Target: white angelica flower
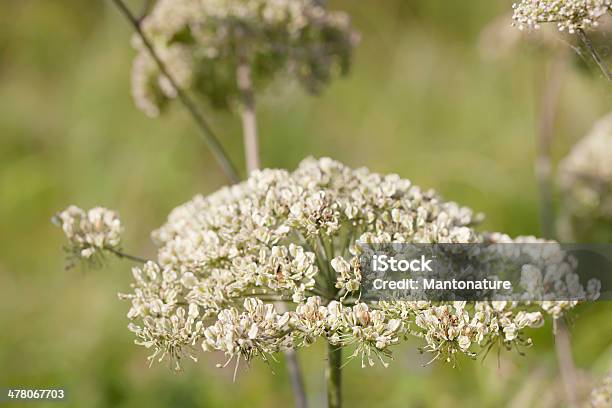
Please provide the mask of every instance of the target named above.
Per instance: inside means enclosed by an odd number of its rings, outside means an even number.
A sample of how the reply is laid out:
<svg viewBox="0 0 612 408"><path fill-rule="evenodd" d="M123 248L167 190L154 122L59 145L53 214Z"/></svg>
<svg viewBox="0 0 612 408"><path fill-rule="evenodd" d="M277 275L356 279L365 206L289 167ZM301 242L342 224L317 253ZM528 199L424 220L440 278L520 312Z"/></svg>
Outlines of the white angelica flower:
<svg viewBox="0 0 612 408"><path fill-rule="evenodd" d="M248 298L243 302L244 312L239 312L236 308L226 309L219 312L216 323L204 330L204 339L201 345L205 351L214 350L222 351L229 357L228 362L236 357L237 363L241 357L248 361L255 356L259 356L266 360L268 355L293 347L292 339L289 334L288 325L290 317L288 313L280 314L276 312L274 305L270 304L264 304L260 299Z"/></svg>
<svg viewBox="0 0 612 408"><path fill-rule="evenodd" d="M421 338L425 344L421 349L438 359L454 364L461 353L475 359L479 349L489 350L495 344L507 349L532 345L525 330L542 326L543 311L558 319L578 301L521 302L516 301L472 302L384 301L361 301L360 294L362 279L360 261L361 247L356 243L449 243L466 241L470 243L535 243L548 242L529 237L513 239L503 234L482 234L472 227L477 220L470 209L442 200L434 191L421 189L396 175L380 175L363 168L355 170L329 158L317 160L308 158L294 171L268 169L254 172L245 182L222 189L206 197L197 196L172 211L165 225L153 233L153 240L158 246L158 264L150 263L135 270L132 292L121 297L132 301L128 317L140 344L153 348L155 358L171 357L178 362L184 355L193 356L193 343L199 343L205 351L216 350L227 354L227 364L257 357L267 359L276 352L307 346L321 338L335 346L354 348L351 357L360 358L363 367L380 362L386 366L393 346L409 335ZM565 258L557 249L533 249L529 246L506 246L512 256L523 256L560 266L541 275L542 282L562 281L553 288L563 295L586 292L564 264ZM275 307L276 302L289 303L289 311L281 313ZM525 285L533 286L534 273L525 273Z"/></svg>
<svg viewBox="0 0 612 408"><path fill-rule="evenodd" d="M227 108L237 99L239 92L236 75L238 65L245 63L251 65L255 86L265 86L278 74L284 72L295 78L310 92L319 92L335 75L348 73L352 51L357 41L357 35L351 28L348 16L344 13L329 11L316 0L158 0L152 11L142 22L143 30L179 87L199 94L208 100L214 107ZM138 53L132 67L132 92L136 105L149 116L157 116L166 101L176 97L176 90L159 70L139 37L134 37L133 43Z"/></svg>
<svg viewBox="0 0 612 408"><path fill-rule="evenodd" d="M119 294L120 298L128 300L133 304L127 315L131 321L128 327L137 337L136 344L142 345L148 348L153 348L154 352L149 358L151 362L155 360L162 361L167 357L174 363L173 368L179 371L181 359L188 357L195 361L195 344L203 335L203 323L200 314L200 308L194 303L185 304L179 297L181 286L177 273L170 269L161 269L155 262L147 262L142 268L133 268L133 274L135 281L132 285L134 292L130 294Z"/></svg>
<svg viewBox="0 0 612 408"><path fill-rule="evenodd" d="M598 26L598 20L605 15L612 12L612 0L523 0L512 5L514 12L513 16L514 24L521 30L526 28L535 29L539 29L541 24L550 23L556 24L560 31L566 31L571 34L579 30L594 28Z"/></svg>
<svg viewBox="0 0 612 408"><path fill-rule="evenodd" d="M73 261L81 259L89 261L95 264L99 263L104 251L111 250L119 250L121 242L121 235L123 228L117 213L111 210L101 207L96 207L89 210L84 210L75 206L69 206L67 209L55 215L53 218L54 223L61 227L65 235L69 242L69 246L66 249Z"/></svg>

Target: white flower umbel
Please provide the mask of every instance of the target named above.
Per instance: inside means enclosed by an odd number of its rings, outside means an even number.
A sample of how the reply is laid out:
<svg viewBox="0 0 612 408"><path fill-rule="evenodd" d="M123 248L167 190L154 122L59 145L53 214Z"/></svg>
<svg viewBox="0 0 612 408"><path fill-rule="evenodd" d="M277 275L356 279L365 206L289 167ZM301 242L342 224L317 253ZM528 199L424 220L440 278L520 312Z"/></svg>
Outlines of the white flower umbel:
<svg viewBox="0 0 612 408"><path fill-rule="evenodd" d="M612 372L609 372L605 377L602 382L597 388L593 389L590 395L590 406L594 408L606 408L612 406Z"/></svg>
<svg viewBox="0 0 612 408"><path fill-rule="evenodd" d="M612 159L612 113L597 121L591 131L574 146L570 152L560 163L558 174L558 184L562 193L564 214L563 222L560 229L570 239L604 239L608 237L594 237L597 228L612 222Z"/></svg>
<svg viewBox="0 0 612 408"><path fill-rule="evenodd" d="M238 65L247 64L253 73L254 87L265 86L277 73L285 72L294 77L309 91L317 92L334 76L348 71L352 50L358 36L351 30L348 15L329 11L316 0L158 0L151 13L142 21L142 29L178 86L203 97L216 107L226 107L240 96L240 90L235 75ZM150 116L157 116L165 101L176 96L176 89L160 71L139 36L135 36L133 43L138 52L132 68L132 92L136 105Z"/></svg>
<svg viewBox="0 0 612 408"><path fill-rule="evenodd" d="M53 219L56 224L61 227L69 242L69 246L66 249L73 261L80 259L87 260L95 264L99 263L104 251L119 250L121 242L121 235L123 228L117 213L111 210L101 207L96 207L86 211L76 206L69 206L67 209L57 214Z"/></svg>
<svg viewBox="0 0 612 408"><path fill-rule="evenodd" d="M470 209L443 200L432 190L425 191L394 174L380 175L364 168L353 170L329 158L317 160L308 158L293 172L269 169L254 172L247 181L220 190L206 197L198 196L173 210L166 224L152 234L159 248L157 264L150 263L136 269L132 293L122 296L133 303L128 315L131 330L137 334L140 344L153 348L155 358L193 356L193 344L201 344L204 350L217 350L227 354L227 361L248 361L257 355L266 359L275 352L305 346L322 337L334 348L352 347L364 366L380 361L385 365L393 346L410 334L425 340L424 351L453 364L461 353L470 357L497 344L507 349L532 345L524 329L542 326L544 309L557 319L577 302L539 304L535 302L411 302L407 301L367 302L360 300L361 272L358 242L454 243L515 242L504 234L481 234L472 227L477 219ZM290 307L288 312L281 312L273 305L285 301ZM521 238L518 242L539 242L533 238Z"/></svg>
<svg viewBox="0 0 612 408"><path fill-rule="evenodd" d="M514 25L521 30L528 28L531 29L539 29L541 24L551 23L556 24L560 31L566 31L571 34L579 30L594 28L598 26L598 20L608 13L612 12L612 0L523 0L513 5L514 13L513 15Z"/></svg>

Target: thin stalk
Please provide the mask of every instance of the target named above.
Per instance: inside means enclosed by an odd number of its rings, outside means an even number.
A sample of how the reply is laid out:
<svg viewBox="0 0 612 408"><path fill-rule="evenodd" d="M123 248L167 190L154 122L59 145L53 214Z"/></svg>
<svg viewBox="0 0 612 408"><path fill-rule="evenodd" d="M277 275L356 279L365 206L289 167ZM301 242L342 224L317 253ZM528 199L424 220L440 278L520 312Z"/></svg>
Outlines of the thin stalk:
<svg viewBox="0 0 612 408"><path fill-rule="evenodd" d="M242 123L245 153L247 168L249 174L260 167L259 141L258 137L255 104L255 98L253 90L253 85L251 67L247 60L243 58L238 65L237 70L237 83L242 99L240 109Z"/></svg>
<svg viewBox="0 0 612 408"><path fill-rule="evenodd" d="M149 260L144 258L139 257L134 255L128 254L113 248L108 247L104 248L109 251L118 257L123 259L128 259L135 262L141 263L145 263L149 262Z"/></svg>
<svg viewBox="0 0 612 408"><path fill-rule="evenodd" d="M582 29L577 29L576 32L578 37L583 44L587 49L598 66L608 81L612 81L612 73L607 64L603 60L596 50L591 41L586 34Z"/></svg>
<svg viewBox="0 0 612 408"><path fill-rule="evenodd" d="M544 88L542 94L540 111L539 116L539 124L537 146L537 156L535 166L535 171L538 182L540 198L540 214L542 234L544 238L552 239L555 234L554 222L552 170L552 164L551 153L554 134L554 125L559 97L565 65L565 52L558 50L547 71L547 76Z"/></svg>
<svg viewBox="0 0 612 408"><path fill-rule="evenodd" d="M335 287L335 283L334 278L335 272L332 272L331 264L331 260L328 256L325 245L322 238L320 232L316 236L316 240L314 243L320 248L315 253L317 257L321 256L322 260L322 264L325 268L325 272L328 279L328 283L330 287Z"/></svg>
<svg viewBox="0 0 612 408"><path fill-rule="evenodd" d="M263 301L278 302L291 302L291 299L284 298L281 296L276 296L264 294L252 293L254 294L247 294L246 297L250 297L257 298Z"/></svg>
<svg viewBox="0 0 612 408"><path fill-rule="evenodd" d="M200 130L199 134L219 164L223 172L231 183L237 183L240 179L239 175L209 124L196 106L195 102L178 86L176 81L170 73L156 52L150 41L141 29L140 21L129 9L122 0L112 0L113 2L125 17L131 24L158 67L160 71L168 80L177 93L178 98L191 115Z"/></svg>
<svg viewBox="0 0 612 408"><path fill-rule="evenodd" d="M300 364L297 357L297 353L292 349L288 349L284 351L287 369L291 383L293 393L295 408L308 408L307 399L305 389L304 381ZM289 310L285 303L280 302L276 303L276 307L281 314Z"/></svg>
<svg viewBox="0 0 612 408"><path fill-rule="evenodd" d="M284 353L286 359L287 367L294 395L295 408L307 408L307 401L302 371L298 360L296 351L292 349L287 349Z"/></svg>
<svg viewBox="0 0 612 408"><path fill-rule="evenodd" d="M577 378L576 373L576 369L572 355L571 342L568 328L562 319L555 321L556 326L555 335L555 348L565 394L568 407L573 408L578 406L575 386Z"/></svg>
<svg viewBox="0 0 612 408"><path fill-rule="evenodd" d="M328 356L326 369L325 373L327 386L327 396L328 408L340 408L342 403L341 392L341 369L342 351L340 347L328 343Z"/></svg>

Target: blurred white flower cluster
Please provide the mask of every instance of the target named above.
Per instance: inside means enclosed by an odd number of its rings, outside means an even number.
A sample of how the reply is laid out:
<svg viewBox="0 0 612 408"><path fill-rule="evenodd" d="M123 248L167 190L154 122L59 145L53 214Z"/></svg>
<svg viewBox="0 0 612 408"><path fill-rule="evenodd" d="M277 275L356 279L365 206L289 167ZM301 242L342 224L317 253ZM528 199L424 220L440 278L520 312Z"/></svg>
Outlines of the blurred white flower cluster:
<svg viewBox="0 0 612 408"><path fill-rule="evenodd" d="M601 281L594 278L589 279L584 287L576 270L578 260L564 251L561 245L555 241L540 239L533 237L518 237L513 239L504 234L493 233L491 234L484 234L486 242L500 244L489 247L484 252L488 252L489 248L496 253L503 253L502 260L521 265L520 287L510 299L526 303L537 302L543 310L555 319L561 318L565 312L576 306L581 300L598 300L601 290ZM498 269L503 270L504 265L498 265Z"/></svg>
<svg viewBox="0 0 612 408"><path fill-rule="evenodd" d="M604 379L601 385L596 388L591 392L590 399L590 405L594 408L607 408L612 406L612 372L609 372Z"/></svg>
<svg viewBox="0 0 612 408"><path fill-rule="evenodd" d="M496 345L509 349L532 344L524 329L543 325L542 309L557 318L577 302L460 302L398 301L365 302L360 299L361 269L357 242L465 243L486 241L513 242L506 234L480 234L471 227L477 219L470 209L442 200L431 190L425 191L394 174L380 175L363 168L354 170L328 158L317 160L311 158L303 161L295 172L268 169L254 172L248 180L240 184L224 188L206 197L198 196L173 210L166 224L152 234L159 248L158 260L134 269L133 292L120 296L131 301L129 329L137 334L138 343L154 349L151 359L172 356L177 368L182 357L195 355L195 346L225 352L229 361L249 360L257 355L265 359L277 351L305 346L320 338L340 347L351 346L365 366L390 356L390 347L409 335L423 338L426 343L422 350L453 364L461 353L474 358L478 352ZM281 312L275 305L280 301L291 307ZM536 238L522 238L520 243Z"/></svg>
<svg viewBox="0 0 612 408"><path fill-rule="evenodd" d="M108 209L101 207L96 207L87 211L75 206L69 206L67 209L55 215L53 220L57 225L61 227L69 242L69 246L66 248L73 261L80 259L84 259L96 263L106 250L118 250L121 242L122 225L117 213Z"/></svg>
<svg viewBox="0 0 612 408"><path fill-rule="evenodd" d="M352 50L358 37L351 28L348 16L341 12L330 12L315 0L158 0L151 13L142 21L142 28L179 87L190 90L202 96L217 107L226 108L238 94L236 75L238 65L243 62L251 67L255 86L263 86L279 72L283 71L294 77L309 91L317 93L334 75L346 73L349 68ZM138 107L150 116L157 116L166 99L176 97L176 91L166 77L162 75L139 37L134 36L133 43L138 52L132 69L132 94Z"/></svg>
<svg viewBox="0 0 612 408"><path fill-rule="evenodd" d="M568 155L562 161L559 166L558 177L558 183L563 196L564 216L560 230L566 238L575 239L590 235L585 231L597 232L592 229L600 226L609 225L612 221L612 113L597 122L589 133L576 144ZM591 239L603 237L596 237L591 234Z"/></svg>
<svg viewBox="0 0 612 408"><path fill-rule="evenodd" d="M566 31L571 34L579 30L598 27L598 20L603 16L612 11L612 0L523 0L513 5L514 13L513 18L515 26L522 30L526 28L533 29L539 29L541 24L548 23L555 23L560 31Z"/></svg>

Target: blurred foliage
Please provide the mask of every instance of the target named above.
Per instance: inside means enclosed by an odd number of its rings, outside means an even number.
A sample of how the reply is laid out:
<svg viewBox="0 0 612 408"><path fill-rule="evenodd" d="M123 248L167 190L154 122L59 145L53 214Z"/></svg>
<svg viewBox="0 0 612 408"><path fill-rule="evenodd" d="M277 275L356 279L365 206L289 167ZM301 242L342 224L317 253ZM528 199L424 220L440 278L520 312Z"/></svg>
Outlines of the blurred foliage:
<svg viewBox="0 0 612 408"><path fill-rule="evenodd" d="M117 300L116 293L130 285L129 264L114 261L102 271L63 270L62 235L48 222L54 212L73 202L84 207L100 204L119 210L127 227L126 246L130 252L152 256L154 249L147 234L162 223L170 209L200 192L211 192L226 182L196 135L189 117L177 105L161 119L150 120L134 108L129 92L130 29L109 2L19 0L3 3L0 18L0 263L0 386L67 387L70 396L66 406L107 407L286 406L292 398L282 364L255 364L232 381L232 368L221 370L214 367L224 357L209 354L177 376L162 364L148 368L145 349L135 346L126 326L127 305ZM539 233L537 187L533 169L538 100L548 56L526 45L502 60L484 60L478 51L478 38L484 26L509 9L509 2L428 0L412 1L330 1L331 7L347 10L363 37L351 75L315 98L286 83L276 85L258 100L264 166L293 168L306 155L328 155L353 166L365 165L379 172L395 172L487 215L483 228L516 235ZM417 343L397 348L391 368L361 369L357 360L346 365L344 390L347 406L501 406L559 406L560 392L551 330L535 333L535 346L524 356L502 353L499 359L492 353L483 364L464 361L457 370L438 363L423 367L426 360L416 352ZM565 75L556 127L555 162L612 104L610 88L593 69L572 69ZM587 378L600 376L612 363L612 304L602 303L579 307L572 330L574 357ZM323 347L318 343L300 355L305 367L308 392L314 407L324 402ZM243 163L238 119L228 114L208 115L234 160Z"/></svg>

